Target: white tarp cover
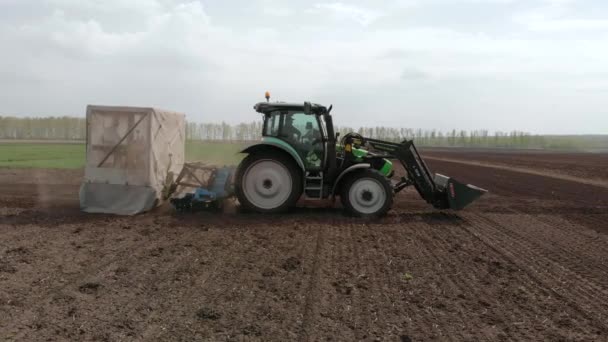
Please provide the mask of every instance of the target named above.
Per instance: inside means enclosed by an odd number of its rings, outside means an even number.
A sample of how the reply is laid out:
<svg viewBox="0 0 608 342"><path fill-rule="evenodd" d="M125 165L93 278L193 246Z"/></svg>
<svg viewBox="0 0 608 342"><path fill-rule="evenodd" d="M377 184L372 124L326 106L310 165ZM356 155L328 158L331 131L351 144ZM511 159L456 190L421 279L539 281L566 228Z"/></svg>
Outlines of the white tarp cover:
<svg viewBox="0 0 608 342"><path fill-rule="evenodd" d="M95 106L87 106L87 145L85 175L80 191L80 203L82 211L94 213L109 213L123 215L132 215L146 211L161 203L163 189L170 184L182 169L185 157L185 118L184 114L150 108Z"/></svg>

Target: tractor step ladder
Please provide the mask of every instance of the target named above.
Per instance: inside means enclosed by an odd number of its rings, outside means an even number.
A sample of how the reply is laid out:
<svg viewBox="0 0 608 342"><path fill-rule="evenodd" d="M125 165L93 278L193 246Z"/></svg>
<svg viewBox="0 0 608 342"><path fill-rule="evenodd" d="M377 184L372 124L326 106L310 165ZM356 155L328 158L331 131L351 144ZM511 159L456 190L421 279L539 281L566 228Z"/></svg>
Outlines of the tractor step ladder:
<svg viewBox="0 0 608 342"><path fill-rule="evenodd" d="M305 177L304 192L307 198L314 199L323 199L323 172L321 171L317 172L313 172L307 171Z"/></svg>

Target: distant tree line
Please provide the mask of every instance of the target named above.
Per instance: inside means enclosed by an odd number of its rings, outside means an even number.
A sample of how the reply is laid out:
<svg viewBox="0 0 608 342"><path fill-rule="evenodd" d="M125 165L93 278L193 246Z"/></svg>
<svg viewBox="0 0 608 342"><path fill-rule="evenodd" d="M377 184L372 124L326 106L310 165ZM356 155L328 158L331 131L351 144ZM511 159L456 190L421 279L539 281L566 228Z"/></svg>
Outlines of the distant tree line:
<svg viewBox="0 0 608 342"><path fill-rule="evenodd" d="M187 140L202 140L235 141L252 141L261 139L262 125L262 121L257 122L243 123L235 125L231 125L224 122L220 123L200 123L188 122L186 126L186 134Z"/></svg>
<svg viewBox="0 0 608 342"><path fill-rule="evenodd" d="M356 129L351 127L336 127L336 131L343 135L349 132L356 132L367 137L392 141L401 141L405 139L413 139L418 146L455 147L526 148L555 149L586 149L593 148L604 149L608 148L608 138L604 136L558 136L536 135L520 131L503 132L499 131L491 133L487 130L454 130L448 131L405 128L379 127L361 127ZM0 116L0 139L61 140L86 140L86 122L85 118L63 117L29 118L5 117ZM262 121L231 125L225 122L219 123L202 123L188 122L186 128L186 140L225 141L252 141L260 139L262 130Z"/></svg>
<svg viewBox="0 0 608 342"><path fill-rule="evenodd" d="M86 136L86 122L84 118L66 117L21 118L11 117L4 117L0 116L0 139L25 139L58 140L84 140Z"/></svg>
<svg viewBox="0 0 608 342"><path fill-rule="evenodd" d="M488 130L473 130L469 131L461 130L453 130L445 132L438 130L429 130L405 128L377 127L362 127L356 130L349 127L340 127L336 130L343 134L350 132L356 132L366 137L398 142L406 139L415 141L417 145L421 146L444 147L494 147L517 148L548 148L550 143L541 135L532 135L526 132L520 131L503 132L499 131L490 134Z"/></svg>

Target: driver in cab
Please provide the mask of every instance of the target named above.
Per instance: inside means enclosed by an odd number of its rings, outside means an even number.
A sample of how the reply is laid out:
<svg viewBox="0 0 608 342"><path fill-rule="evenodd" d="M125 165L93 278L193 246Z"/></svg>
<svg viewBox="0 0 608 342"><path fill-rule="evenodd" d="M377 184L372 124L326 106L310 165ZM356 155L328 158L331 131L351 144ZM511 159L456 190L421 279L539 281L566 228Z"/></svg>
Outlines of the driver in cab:
<svg viewBox="0 0 608 342"><path fill-rule="evenodd" d="M283 127L282 132L284 136L287 140L292 142L295 143L299 143L301 138L302 133L295 127L294 127L293 123L294 121L293 114L287 114L285 118L285 123Z"/></svg>

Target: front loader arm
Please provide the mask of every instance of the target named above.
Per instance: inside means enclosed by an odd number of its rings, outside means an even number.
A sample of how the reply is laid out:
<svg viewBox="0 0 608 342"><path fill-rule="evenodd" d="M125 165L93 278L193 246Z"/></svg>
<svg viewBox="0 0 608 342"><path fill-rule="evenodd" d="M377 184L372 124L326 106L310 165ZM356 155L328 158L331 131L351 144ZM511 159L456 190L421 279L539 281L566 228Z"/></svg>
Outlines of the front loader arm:
<svg viewBox="0 0 608 342"><path fill-rule="evenodd" d="M402 180L404 186L399 189L400 190L409 185L413 185L423 199L435 206L439 205L436 198L437 186L434 181L434 178L426 164L422 159L415 146L412 140L406 140L399 144L375 139L366 139L366 141L372 149L388 153L393 158L399 160L408 174L408 179Z"/></svg>
<svg viewBox="0 0 608 342"><path fill-rule="evenodd" d="M467 184L461 183L452 178L447 177L440 174L432 174L428 167L420 155L412 140L405 140L401 143L397 143L362 137L363 144L367 144L371 149L384 154L383 157L395 159L399 160L407 172L408 178L403 177L394 187L396 193L409 185L413 185L422 198L428 203L439 209L453 209L458 210L463 208L485 193L486 190Z"/></svg>

